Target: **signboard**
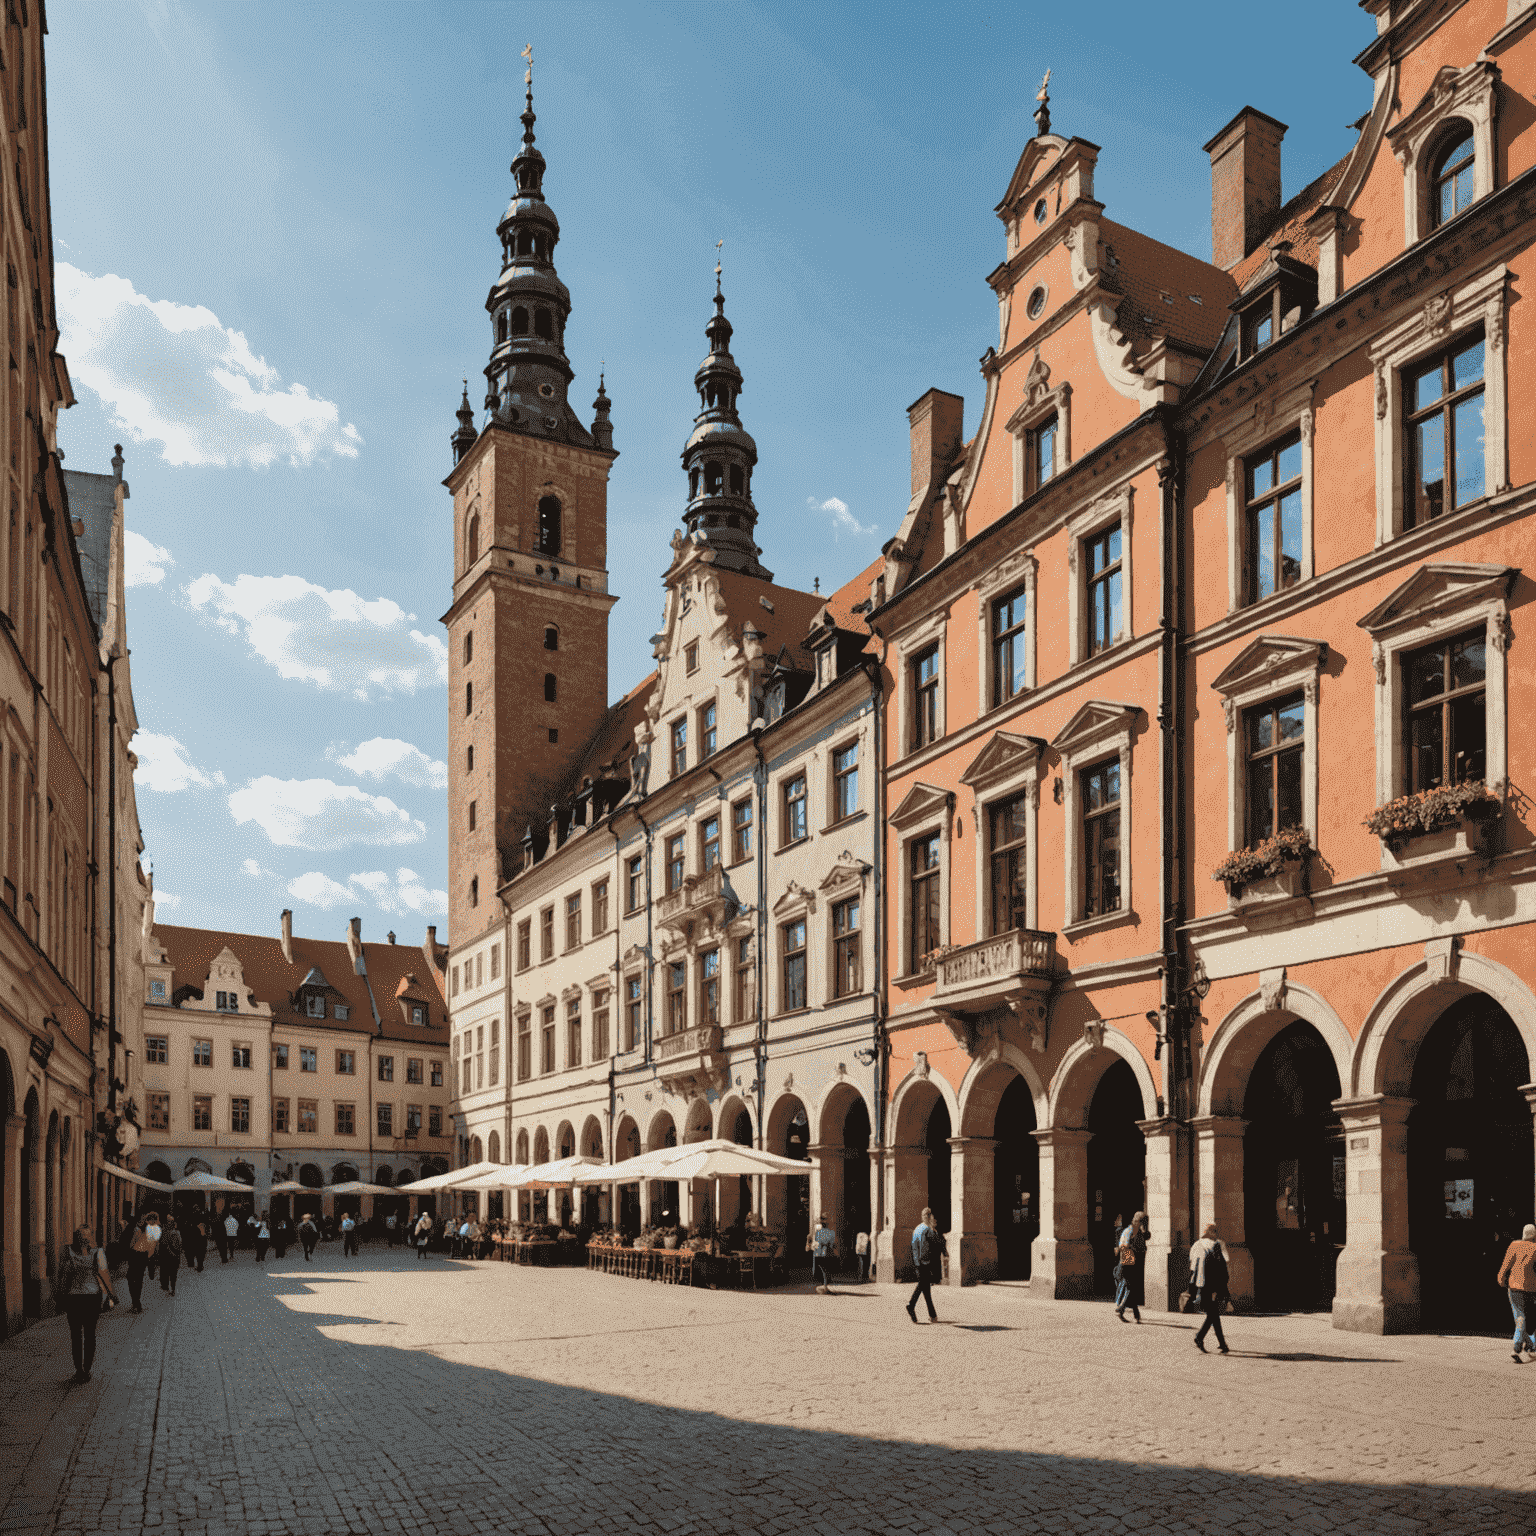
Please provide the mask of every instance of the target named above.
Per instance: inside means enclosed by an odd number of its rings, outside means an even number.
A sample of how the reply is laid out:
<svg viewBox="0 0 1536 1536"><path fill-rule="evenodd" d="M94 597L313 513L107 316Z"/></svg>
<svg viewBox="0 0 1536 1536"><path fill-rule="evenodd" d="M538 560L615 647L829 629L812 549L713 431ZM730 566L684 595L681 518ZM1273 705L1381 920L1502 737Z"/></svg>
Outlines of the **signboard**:
<svg viewBox="0 0 1536 1536"><path fill-rule="evenodd" d="M1444 1181L1445 1217L1449 1220L1471 1220L1473 1216L1474 1183L1473 1179L1456 1179Z"/></svg>

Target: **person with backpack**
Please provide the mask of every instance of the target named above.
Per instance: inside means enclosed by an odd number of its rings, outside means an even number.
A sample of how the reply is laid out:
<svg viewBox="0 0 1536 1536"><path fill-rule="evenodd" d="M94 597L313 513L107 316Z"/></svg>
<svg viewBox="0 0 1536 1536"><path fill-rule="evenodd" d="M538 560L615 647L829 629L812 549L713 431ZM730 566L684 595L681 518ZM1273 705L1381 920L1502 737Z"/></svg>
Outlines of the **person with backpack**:
<svg viewBox="0 0 1536 1536"><path fill-rule="evenodd" d="M271 1237L271 1232L268 1218L264 1215L259 1218L252 1218L256 1228L255 1235L255 1252L256 1262L264 1263Z"/></svg>
<svg viewBox="0 0 1536 1536"><path fill-rule="evenodd" d="M813 1248L812 1278L819 1294L829 1294L831 1282L830 1264L836 1250L837 1240L835 1231L830 1227L826 1215L822 1214L811 1237Z"/></svg>
<svg viewBox="0 0 1536 1536"><path fill-rule="evenodd" d="M1229 1353L1221 1322L1221 1312L1228 1298L1229 1270L1225 1254L1219 1240L1215 1223L1206 1226L1202 1237L1191 1246L1189 1288L1196 1305L1204 1316L1204 1321L1194 1337L1194 1346L1205 1353L1204 1338L1214 1328L1219 1353L1225 1355Z"/></svg>
<svg viewBox="0 0 1536 1536"><path fill-rule="evenodd" d="M175 1297L177 1280L184 1250L183 1239L174 1216L167 1216L157 1256L159 1268L159 1287L171 1297Z"/></svg>
<svg viewBox="0 0 1536 1536"><path fill-rule="evenodd" d="M931 1293L931 1286L941 1280L941 1262L947 1248L943 1234L937 1230L933 1210L925 1207L912 1238L912 1254L917 1277L917 1284L906 1306L907 1315L915 1324L918 1320L914 1309L920 1297L926 1302L929 1322L937 1322L937 1316Z"/></svg>
<svg viewBox="0 0 1536 1536"><path fill-rule="evenodd" d="M303 1251L304 1262L311 1262L313 1253L320 1236L319 1230L316 1226L310 1213L306 1212L301 1219L298 1230L298 1235Z"/></svg>
<svg viewBox="0 0 1536 1536"><path fill-rule="evenodd" d="M1138 1211L1119 1235L1114 1276L1116 1284L1115 1313L1122 1322L1127 1321L1125 1313L1131 1311L1137 1324L1141 1324L1140 1306L1144 1299L1145 1256L1147 1245L1146 1213Z"/></svg>
<svg viewBox="0 0 1536 1536"><path fill-rule="evenodd" d="M341 1222L341 1230L343 1238L343 1257L356 1256L358 1251L357 1224L350 1212L343 1214Z"/></svg>
<svg viewBox="0 0 1536 1536"><path fill-rule="evenodd" d="M1512 1346L1512 1357L1515 1363L1522 1364L1522 1349L1529 1354L1536 1354L1536 1224L1526 1223L1520 1238L1511 1242L1498 1272L1497 1283L1506 1287L1516 1326Z"/></svg>
<svg viewBox="0 0 1536 1536"><path fill-rule="evenodd" d="M56 1298L67 1315L76 1383L90 1382L94 1358L96 1325L102 1310L112 1304L112 1286L105 1252L93 1244L89 1228L80 1225L75 1231L72 1242L62 1249L56 1271Z"/></svg>
<svg viewBox="0 0 1536 1536"><path fill-rule="evenodd" d="M138 1222L131 1241L127 1264L127 1277L133 1313L142 1313L142 1290L145 1273L157 1249L162 1232L157 1212L149 1211Z"/></svg>
<svg viewBox="0 0 1536 1536"><path fill-rule="evenodd" d="M231 1211L227 1211L220 1228L224 1235L222 1240L218 1242L221 1263L229 1263L231 1251L235 1249L240 1233L240 1225L238 1217Z"/></svg>

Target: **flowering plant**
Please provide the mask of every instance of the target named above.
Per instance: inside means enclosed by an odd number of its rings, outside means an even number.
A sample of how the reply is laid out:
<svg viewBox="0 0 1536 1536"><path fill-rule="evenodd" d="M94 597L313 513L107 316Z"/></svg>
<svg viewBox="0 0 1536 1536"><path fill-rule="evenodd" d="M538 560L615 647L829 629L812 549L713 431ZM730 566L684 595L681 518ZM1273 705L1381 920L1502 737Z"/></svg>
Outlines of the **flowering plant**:
<svg viewBox="0 0 1536 1536"><path fill-rule="evenodd" d="M1486 819L1496 814L1500 801L1494 789L1480 779L1454 784L1442 784L1431 789L1399 797L1377 808L1362 824L1389 844L1397 844L1411 837L1452 828L1463 818Z"/></svg>
<svg viewBox="0 0 1536 1536"><path fill-rule="evenodd" d="M935 969L938 962L957 950L960 946L952 944L942 944L926 952L919 958L917 969L918 973L924 973Z"/></svg>
<svg viewBox="0 0 1536 1536"><path fill-rule="evenodd" d="M1223 882L1230 888L1261 878L1277 875L1286 863L1302 859L1312 852L1309 835L1305 827L1293 826L1284 828L1250 848L1237 850L1229 854L1213 869L1213 878Z"/></svg>

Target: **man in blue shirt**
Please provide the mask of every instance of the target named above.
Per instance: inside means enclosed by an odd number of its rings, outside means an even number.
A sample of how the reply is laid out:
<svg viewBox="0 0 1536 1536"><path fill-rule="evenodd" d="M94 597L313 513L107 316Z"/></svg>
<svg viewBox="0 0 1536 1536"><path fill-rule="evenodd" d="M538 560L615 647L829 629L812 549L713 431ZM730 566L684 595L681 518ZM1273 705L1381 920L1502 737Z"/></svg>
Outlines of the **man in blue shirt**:
<svg viewBox="0 0 1536 1536"><path fill-rule="evenodd" d="M920 1222L914 1230L912 1240L912 1254L917 1277L917 1284L905 1309L913 1322L917 1322L915 1307L920 1297L926 1302L929 1322L936 1322L937 1318L931 1294L931 1286L941 1280L941 1260L947 1249L943 1235L937 1228L933 1211L929 1208L924 1208Z"/></svg>
<svg viewBox="0 0 1536 1536"><path fill-rule="evenodd" d="M830 1262L836 1248L836 1234L829 1226L827 1216L823 1213L818 1220L818 1227L812 1235L813 1251L813 1279L817 1282L816 1288L819 1294L828 1294L830 1283Z"/></svg>

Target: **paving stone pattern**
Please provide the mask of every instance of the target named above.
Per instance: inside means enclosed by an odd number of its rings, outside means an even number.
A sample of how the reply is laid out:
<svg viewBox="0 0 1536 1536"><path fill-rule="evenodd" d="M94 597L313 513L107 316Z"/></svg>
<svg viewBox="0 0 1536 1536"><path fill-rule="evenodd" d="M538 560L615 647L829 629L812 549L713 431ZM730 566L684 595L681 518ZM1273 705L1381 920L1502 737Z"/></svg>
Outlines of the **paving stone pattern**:
<svg viewBox="0 0 1536 1536"><path fill-rule="evenodd" d="M311 1263L239 1260L183 1277L175 1300L147 1285L145 1313L103 1319L94 1381L72 1386L65 1321L53 1318L0 1347L0 1534L144 1531L191 1536L366 1532L666 1533L1149 1533L1529 1533L1536 1525L1536 1364L1515 1368L1496 1339L1368 1338L1333 1331L1322 1316L1231 1319L1229 1358L1192 1350L1192 1319L1148 1313L1145 1326L1119 1325L1107 1304L1049 1302L1009 1286L940 1293L941 1325L911 1325L896 1287L744 1293L671 1287L582 1272L457 1263L376 1249L348 1261L330 1244Z"/></svg>

